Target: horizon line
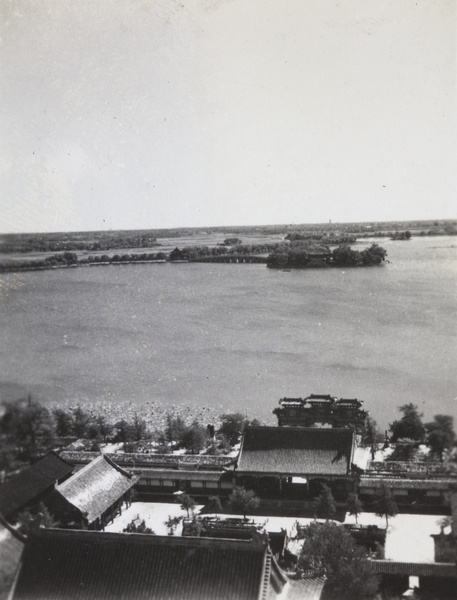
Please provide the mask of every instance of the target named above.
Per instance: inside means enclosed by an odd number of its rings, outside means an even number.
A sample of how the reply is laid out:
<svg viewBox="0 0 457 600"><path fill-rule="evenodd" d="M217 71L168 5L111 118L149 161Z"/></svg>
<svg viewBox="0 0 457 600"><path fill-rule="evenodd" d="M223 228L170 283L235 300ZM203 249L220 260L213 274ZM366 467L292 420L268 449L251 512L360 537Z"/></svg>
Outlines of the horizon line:
<svg viewBox="0 0 457 600"><path fill-rule="evenodd" d="M128 229L90 229L68 230L42 231L4 232L0 232L0 236L40 235L63 234L96 233L152 231L162 232L173 231L203 231L207 230L250 229L259 229L280 227L285 228L291 228L321 226L354 225L361 225L414 223L447 222L457 221L457 216L453 218L408 219L394 220L344 221L337 221L301 223L281 223L241 225L219 225L197 226L155 227Z"/></svg>

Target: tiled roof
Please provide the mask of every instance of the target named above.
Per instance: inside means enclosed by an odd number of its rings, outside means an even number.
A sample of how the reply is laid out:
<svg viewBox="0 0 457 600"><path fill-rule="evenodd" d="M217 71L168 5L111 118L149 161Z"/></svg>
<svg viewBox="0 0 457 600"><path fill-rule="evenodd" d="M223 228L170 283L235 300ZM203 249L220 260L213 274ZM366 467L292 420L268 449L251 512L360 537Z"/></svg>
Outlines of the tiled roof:
<svg viewBox="0 0 457 600"><path fill-rule="evenodd" d="M456 564L450 563L412 563L383 560L370 560L369 562L376 574L397 575L420 576L447 577L457 578L457 568Z"/></svg>
<svg viewBox="0 0 457 600"><path fill-rule="evenodd" d="M325 578L321 577L312 577L295 580L290 580L290 588L286 596L287 600L320 600L325 583Z"/></svg>
<svg viewBox="0 0 457 600"><path fill-rule="evenodd" d="M16 475L12 477L0 486L0 513L7 518L13 515L23 507L38 497L64 477L69 475L73 470L73 465L61 458L53 452L51 452L29 467L26 468Z"/></svg>
<svg viewBox="0 0 457 600"><path fill-rule="evenodd" d="M389 488L394 489L412 489L435 490L441 490L445 491L449 490L450 484L450 480L426 479L411 479L403 478L381 477L366 477L362 476L360 482L360 489L373 488L380 486L383 484Z"/></svg>
<svg viewBox="0 0 457 600"><path fill-rule="evenodd" d="M60 485L56 487L56 491L71 504L81 511L89 523L93 522L99 517L127 491L136 483L135 479L128 473L116 465L104 455L99 456Z"/></svg>
<svg viewBox="0 0 457 600"><path fill-rule="evenodd" d="M135 534L123 534L100 532L42 529L28 539L14 593L13 600L117 600L257 600L265 596L270 581L265 581L265 569L268 553L266 540L247 541Z"/></svg>
<svg viewBox="0 0 457 600"><path fill-rule="evenodd" d="M238 471L290 475L326 474L331 475L345 475L349 473L353 441L353 432L348 429L336 429L289 427L246 427L244 434L238 467Z"/></svg>
<svg viewBox="0 0 457 600"><path fill-rule="evenodd" d="M0 600L5 600L7 599L18 568L24 546L25 538L19 534L0 516Z"/></svg>

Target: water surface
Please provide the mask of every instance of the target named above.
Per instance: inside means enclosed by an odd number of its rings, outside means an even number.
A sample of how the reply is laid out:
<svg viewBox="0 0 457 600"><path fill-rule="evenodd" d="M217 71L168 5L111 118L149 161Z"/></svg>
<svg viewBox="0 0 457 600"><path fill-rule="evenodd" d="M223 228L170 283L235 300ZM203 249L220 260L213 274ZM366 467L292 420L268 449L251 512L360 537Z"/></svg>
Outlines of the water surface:
<svg viewBox="0 0 457 600"><path fill-rule="evenodd" d="M29 392L42 401L130 402L144 412L152 403L172 407L182 403L194 407L197 416L206 405L220 412L238 410L271 422L272 412L280 397L323 393L360 398L383 428L397 416L396 407L410 401L420 406L428 420L437 412L457 415L457 330L457 257L456 238L415 238L408 242L380 241L388 250L391 263L382 268L279 271L267 269L264 265L179 264L114 265L0 275L0 315L2 342L0 349L1 399L12 399Z"/></svg>

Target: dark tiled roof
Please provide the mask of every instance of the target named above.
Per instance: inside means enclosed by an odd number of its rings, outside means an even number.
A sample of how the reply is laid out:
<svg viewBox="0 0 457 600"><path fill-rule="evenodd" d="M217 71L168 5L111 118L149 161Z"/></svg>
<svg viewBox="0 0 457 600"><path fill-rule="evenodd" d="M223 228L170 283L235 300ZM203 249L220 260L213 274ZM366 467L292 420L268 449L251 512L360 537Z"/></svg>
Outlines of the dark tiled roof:
<svg viewBox="0 0 457 600"><path fill-rule="evenodd" d="M457 578L457 565L450 563L412 563L383 560L370 560L369 562L376 574L395 575L422 576L444 577Z"/></svg>
<svg viewBox="0 0 457 600"><path fill-rule="evenodd" d="M312 577L308 578L300 579L290 581L290 589L287 595L287 600L320 600L325 583L325 578L321 577Z"/></svg>
<svg viewBox="0 0 457 600"><path fill-rule="evenodd" d="M0 600L5 600L8 596L18 568L24 546L25 538L19 534L0 516Z"/></svg>
<svg viewBox="0 0 457 600"><path fill-rule="evenodd" d="M51 452L37 462L21 471L18 475L12 477L0 486L0 513L8 518L39 496L64 477L68 476L73 470L73 465L61 458L56 454Z"/></svg>
<svg viewBox="0 0 457 600"><path fill-rule="evenodd" d="M353 432L348 429L336 429L289 427L247 427L244 433L239 462L238 470L242 472L273 473L302 475L311 474L345 475L349 473L353 442Z"/></svg>
<svg viewBox="0 0 457 600"><path fill-rule="evenodd" d="M60 485L56 487L56 491L71 504L81 511L89 523L93 522L99 517L136 483L135 479L128 473L116 465L104 455L99 456Z"/></svg>
<svg viewBox="0 0 457 600"><path fill-rule="evenodd" d="M241 541L200 538L133 534L120 534L101 532L42 529L29 539L24 552L22 565L13 597L14 600L114 600L118 599L129 600L256 600L265 595L269 585L264 576L268 553L266 541Z"/></svg>

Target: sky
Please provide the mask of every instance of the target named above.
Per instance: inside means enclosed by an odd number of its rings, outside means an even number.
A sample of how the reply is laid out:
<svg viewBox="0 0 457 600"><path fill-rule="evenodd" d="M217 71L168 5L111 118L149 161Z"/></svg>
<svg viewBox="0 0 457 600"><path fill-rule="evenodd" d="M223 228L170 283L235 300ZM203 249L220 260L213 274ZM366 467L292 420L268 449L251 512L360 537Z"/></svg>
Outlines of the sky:
<svg viewBox="0 0 457 600"><path fill-rule="evenodd" d="M457 218L456 0L77 0L0 0L0 233L276 224Z"/></svg>

